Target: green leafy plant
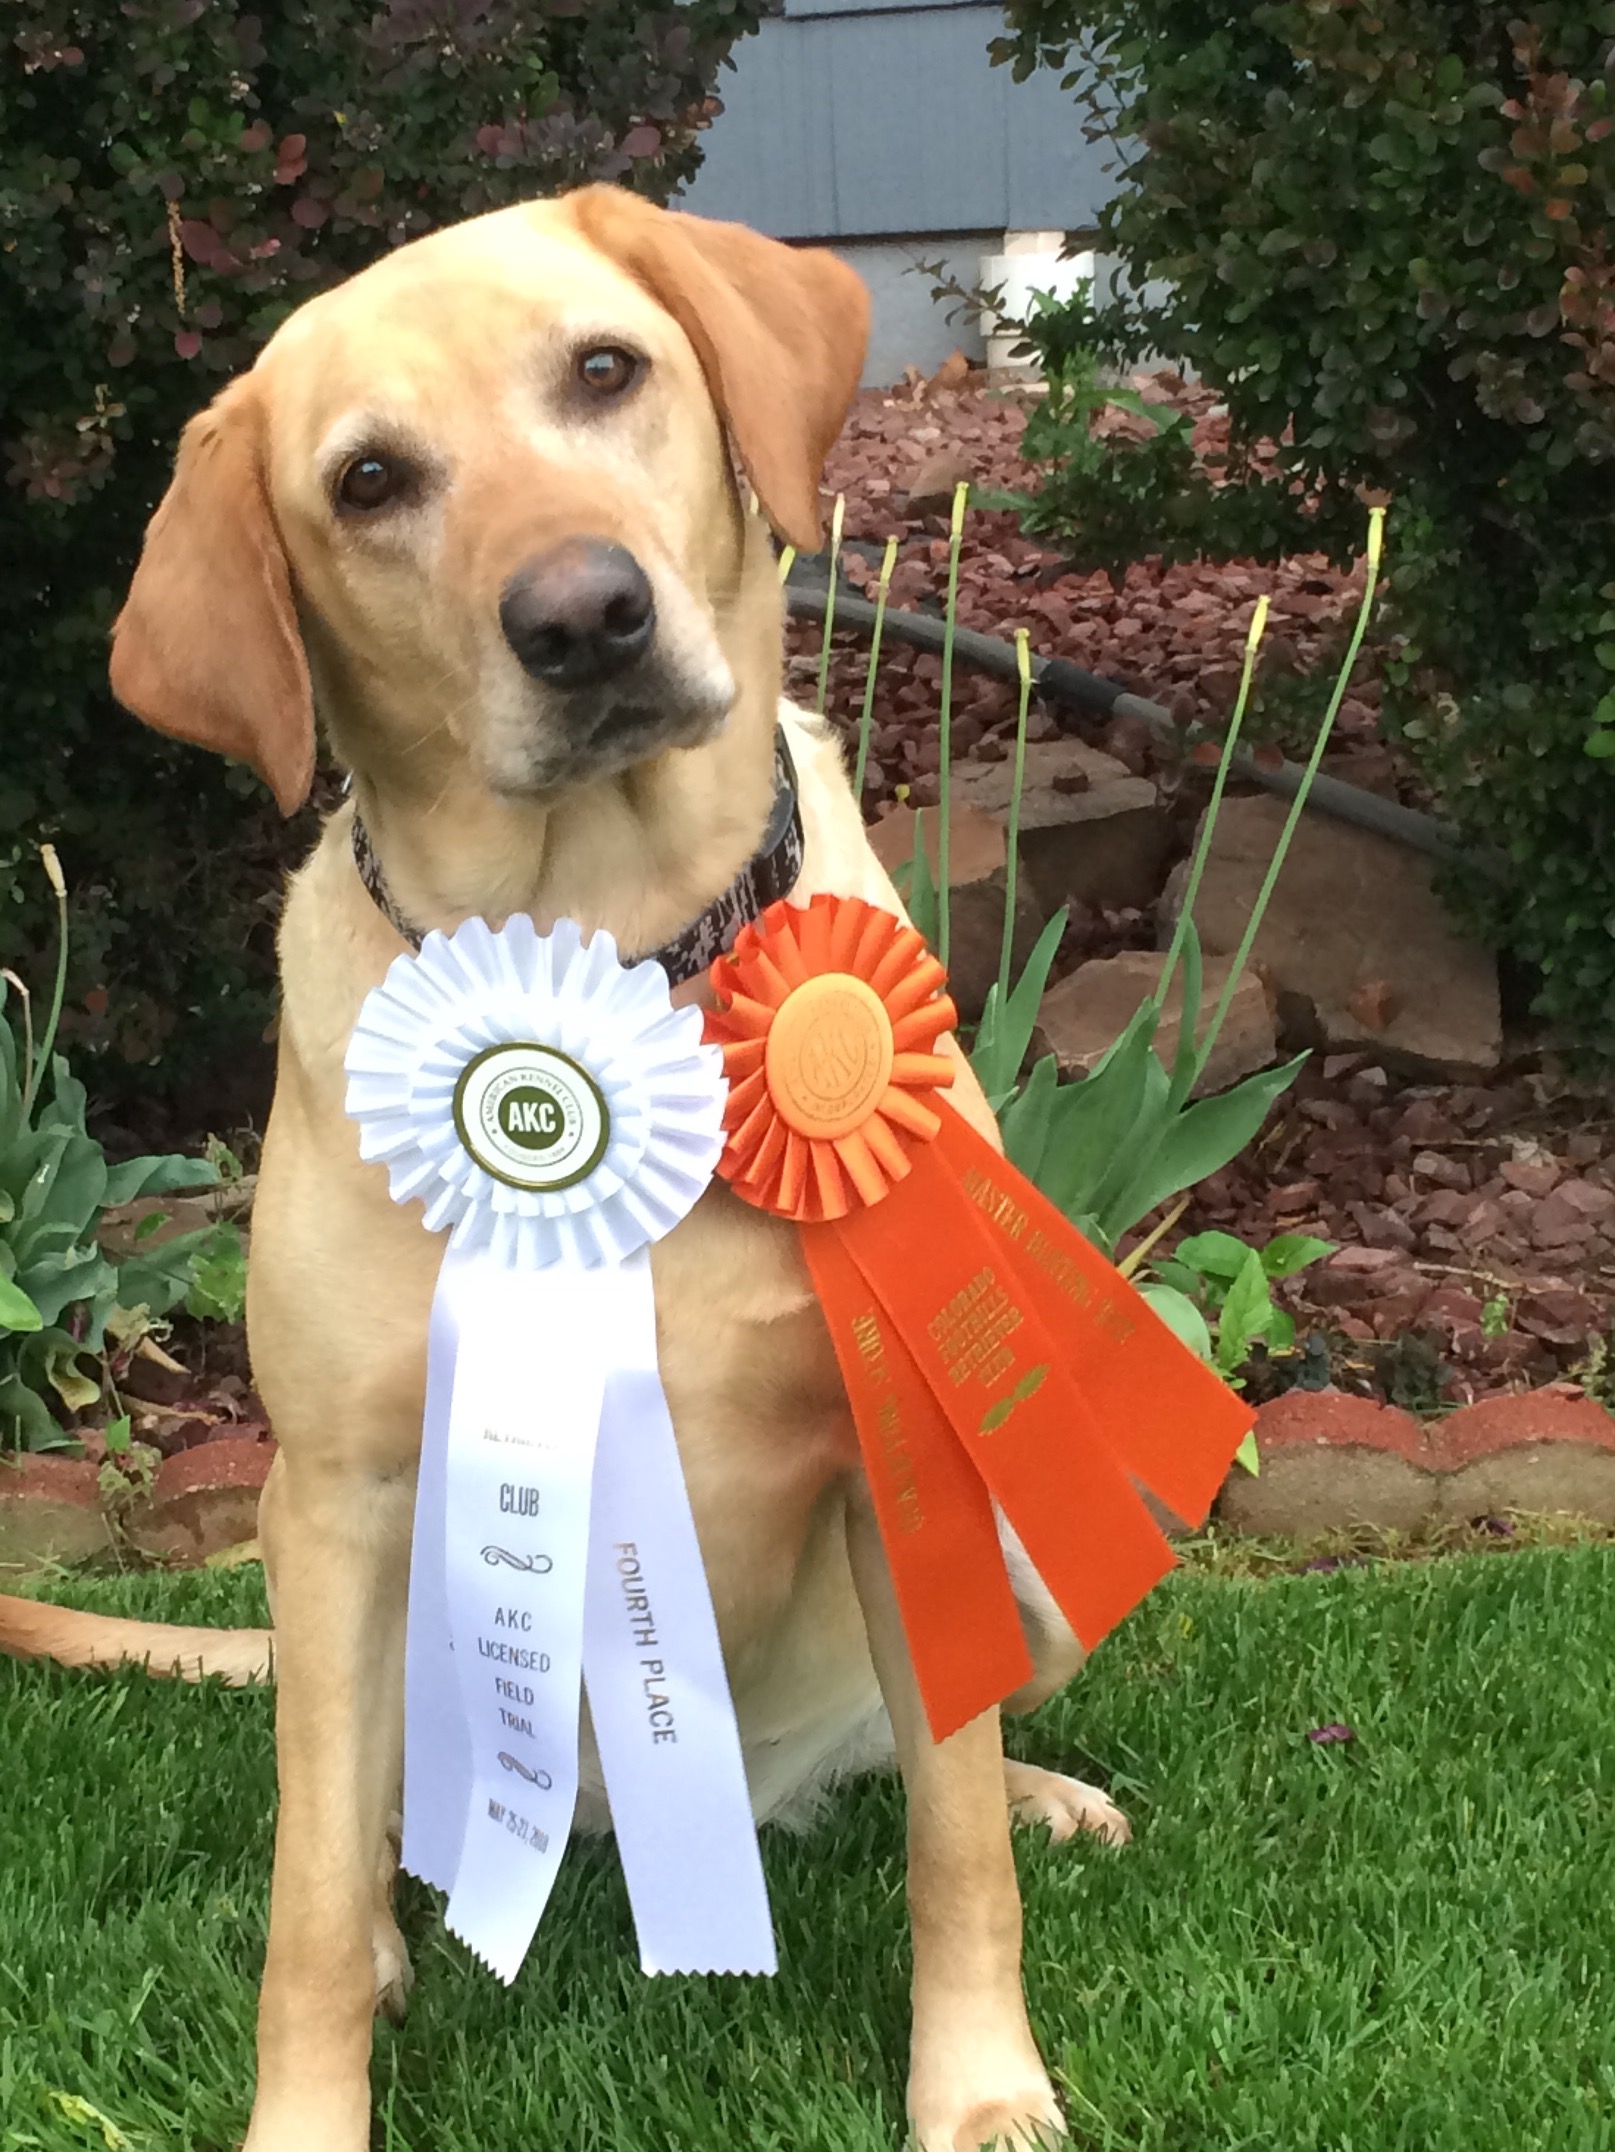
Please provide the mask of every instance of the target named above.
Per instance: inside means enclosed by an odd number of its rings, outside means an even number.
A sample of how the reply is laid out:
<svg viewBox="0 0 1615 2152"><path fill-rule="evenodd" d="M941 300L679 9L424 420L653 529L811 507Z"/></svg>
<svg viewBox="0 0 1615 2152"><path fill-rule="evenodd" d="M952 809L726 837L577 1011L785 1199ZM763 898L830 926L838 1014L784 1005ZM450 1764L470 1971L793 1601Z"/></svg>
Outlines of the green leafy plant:
<svg viewBox="0 0 1615 2152"><path fill-rule="evenodd" d="M1000 60L1062 69L1090 137L1114 146L1116 180L1096 244L1121 267L1114 300L1039 307L1025 327L1051 378L1050 398L1025 435L1044 478L1029 516L1079 562L1351 550L1365 492L1397 501L1399 558L1388 592L1385 720L1429 775L1467 839L1448 883L1481 933L1526 960L1539 978L1538 1008L1577 1049L1615 1056L1615 851L1607 841L1615 789L1615 528L1607 509L1615 433L1615 12L1607 0L1380 0L1373 7L1293 0L1011 0ZM1136 364L1149 352L1190 368L1224 398L1231 423L1226 472L1201 471L1168 420L1145 440L1091 438L1104 366Z"/></svg>
<svg viewBox="0 0 1615 2152"><path fill-rule="evenodd" d="M7 689L0 785L0 947L32 976L54 932L17 832L33 828L58 844L74 891L74 953L63 1027L77 1068L94 1067L97 1096L236 1075L273 1016L274 928L283 869L308 846L310 822L286 828L251 775L150 735L110 704L105 641L184 422L256 354L293 306L438 224L587 180L612 178L663 201L696 170L724 58L774 0L278 0L8 0L0 19L0 557L7 565L0 662Z"/></svg>
<svg viewBox="0 0 1615 2152"><path fill-rule="evenodd" d="M1027 531L1064 537L1080 522L1084 558L1116 572L1147 552L1160 550L1163 503L1173 521L1171 551L1194 544L1203 484L1197 484L1192 420L1172 407L1148 403L1134 390L1105 380L1100 358L1093 351L1079 347L1045 363L1046 396L1030 408L1021 446L1024 460L1040 474L1036 491L1006 493L1003 504L1016 511ZM1125 455L1093 431L1095 420L1111 405L1130 412L1151 427L1145 439L1128 441Z"/></svg>
<svg viewBox="0 0 1615 2152"><path fill-rule="evenodd" d="M190 1261L189 1280L184 1303L187 1313L196 1318L237 1323L244 1317L246 1293L246 1249L240 1230L228 1221L221 1221L196 1245Z"/></svg>
<svg viewBox="0 0 1615 2152"><path fill-rule="evenodd" d="M1295 1274L1334 1251L1334 1244L1308 1235L1281 1234L1257 1249L1228 1232L1208 1231L1180 1241L1169 1257L1152 1262L1141 1289L1160 1315L1237 1387L1254 1343L1261 1342L1270 1353L1287 1353L1295 1347L1295 1320L1272 1300L1271 1285Z"/></svg>
<svg viewBox="0 0 1615 2152"><path fill-rule="evenodd" d="M111 1167L85 1125L86 1092L53 1049L62 1003L67 925L67 893L53 852L45 847L45 866L58 906L62 952L45 1032L35 1046L28 993L14 974L0 975L0 1441L34 1449L68 1440L53 1405L81 1411L102 1396L104 1342L115 1319L138 1307L149 1320L178 1304L190 1288L191 1262L215 1229L205 1228L112 1262L99 1244L98 1229L104 1209L145 1196L214 1185L216 1174L208 1162L175 1156L146 1156ZM22 1004L21 1047L6 1002L11 994Z"/></svg>

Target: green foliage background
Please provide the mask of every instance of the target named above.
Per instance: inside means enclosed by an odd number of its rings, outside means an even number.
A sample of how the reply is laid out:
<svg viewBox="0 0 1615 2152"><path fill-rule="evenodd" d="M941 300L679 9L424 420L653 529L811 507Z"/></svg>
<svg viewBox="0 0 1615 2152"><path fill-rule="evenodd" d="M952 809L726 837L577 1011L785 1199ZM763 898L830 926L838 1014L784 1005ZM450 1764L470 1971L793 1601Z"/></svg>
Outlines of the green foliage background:
<svg viewBox="0 0 1615 2152"><path fill-rule="evenodd" d="M1150 552L1272 555L1317 544L1345 560L1361 524L1362 492L1394 499L1387 618L1395 639L1388 713L1473 844L1459 888L1477 925L1537 968L1541 1007L1578 1047L1615 1053L1615 519L1609 514L1615 430L1615 8L1593 0L1015 0L997 56L1018 70L1059 65L1096 131L1116 139L1122 165L1099 243L1124 266L1117 298L1042 313L1032 335L1056 376L1056 394L1031 443L1047 471L1034 519L1096 565ZM1096 366L1150 352L1190 365L1225 395L1234 431L1236 483L1216 490L1195 474L1187 440L1171 432L1099 453L1087 434Z"/></svg>

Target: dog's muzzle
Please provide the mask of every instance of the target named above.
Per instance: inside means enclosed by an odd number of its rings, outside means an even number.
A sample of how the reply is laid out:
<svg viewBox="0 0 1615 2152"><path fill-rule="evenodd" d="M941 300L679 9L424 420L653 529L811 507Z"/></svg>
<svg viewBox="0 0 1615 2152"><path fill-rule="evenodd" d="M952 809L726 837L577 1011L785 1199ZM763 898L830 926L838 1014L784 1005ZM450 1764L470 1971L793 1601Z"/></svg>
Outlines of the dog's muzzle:
<svg viewBox="0 0 1615 2152"><path fill-rule="evenodd" d="M506 641L527 674L544 685L562 690L597 689L637 663L649 652L655 636L656 618L652 587L638 561L622 546L600 538L574 537L523 561L506 582L498 613Z"/></svg>

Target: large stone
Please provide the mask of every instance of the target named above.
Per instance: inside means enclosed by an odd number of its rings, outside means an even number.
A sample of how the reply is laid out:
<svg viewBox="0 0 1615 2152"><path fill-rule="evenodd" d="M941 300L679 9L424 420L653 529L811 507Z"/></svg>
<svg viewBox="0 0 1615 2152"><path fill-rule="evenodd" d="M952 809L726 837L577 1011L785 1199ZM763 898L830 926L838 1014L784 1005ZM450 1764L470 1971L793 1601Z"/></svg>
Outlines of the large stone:
<svg viewBox="0 0 1615 2152"><path fill-rule="evenodd" d="M1165 961L1164 952L1130 951L1084 964L1048 990L1040 1010L1038 1052L1055 1052L1063 1076L1085 1077L1126 1027L1140 1006L1155 993ZM1242 973L1208 1063L1193 1091L1196 1096L1224 1090L1278 1058L1274 1016L1260 977L1248 969ZM1155 1038L1155 1051L1170 1070L1176 1057L1182 1017L1183 975L1181 963L1174 973ZM1231 959L1215 959L1205 966L1200 1021L1202 1033L1216 1007L1232 969Z"/></svg>
<svg viewBox="0 0 1615 2152"><path fill-rule="evenodd" d="M1496 1069L1501 1053L1501 1015L1495 957L1460 932L1434 891L1432 861L1380 837L1318 814L1303 815L1254 946L1253 961L1275 993L1281 1028L1300 1042L1332 1048L1368 1048L1385 1064L1410 1074L1476 1081ZM1287 802L1266 795L1225 799L1194 910L1206 955L1228 955L1237 949L1287 816Z"/></svg>
<svg viewBox="0 0 1615 2152"><path fill-rule="evenodd" d="M1437 1514L1443 1521L1460 1521L1497 1513L1562 1514L1615 1524L1615 1419L1594 1400L1541 1391L1500 1395L1460 1409L1430 1428L1427 1436L1443 1470L1437 1486Z"/></svg>
<svg viewBox="0 0 1615 2152"><path fill-rule="evenodd" d="M1121 762L1074 739L1028 743L1020 821L1021 866L1046 914L1072 898L1096 906L1144 908L1155 900L1170 839L1169 822L1150 781L1131 775ZM999 762L960 765L952 774L956 799L989 813L1007 827L1014 772L1012 757Z"/></svg>
<svg viewBox="0 0 1615 2152"><path fill-rule="evenodd" d="M182 1235L215 1224L218 1213L198 1195L143 1196L102 1211L98 1226L98 1239L103 1250L113 1261L122 1261L136 1251L149 1252ZM155 1217L159 1222L154 1226L147 1223Z"/></svg>
<svg viewBox="0 0 1615 2152"><path fill-rule="evenodd" d="M999 973L1006 891L1007 844L1003 825L983 809L955 800L950 805L950 921L949 990L967 1023L979 1019L988 989ZM871 847L889 874L908 864L914 855L916 812L904 805L890 809L869 831ZM1012 980L1025 962L1044 920L1026 874L1018 876L1011 964ZM937 810L926 810L921 821L933 877L938 877L941 819Z"/></svg>

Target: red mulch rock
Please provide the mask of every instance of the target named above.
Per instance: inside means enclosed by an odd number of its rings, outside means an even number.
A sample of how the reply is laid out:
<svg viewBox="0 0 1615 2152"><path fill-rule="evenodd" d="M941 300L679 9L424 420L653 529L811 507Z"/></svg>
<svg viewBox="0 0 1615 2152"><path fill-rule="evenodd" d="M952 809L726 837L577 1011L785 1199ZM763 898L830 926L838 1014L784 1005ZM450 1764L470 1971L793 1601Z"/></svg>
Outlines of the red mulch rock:
<svg viewBox="0 0 1615 2152"><path fill-rule="evenodd" d="M1615 1335L1615 1138L1602 1107L1541 1077L1497 1079L1492 1085L1411 1085L1393 1073L1373 1098L1363 1086L1371 1055L1314 1056L1246 1153L1195 1192L1176 1234L1222 1228L1258 1245L1279 1233L1306 1232L1338 1244L1341 1254L1278 1286L1276 1296L1295 1318L1301 1348L1324 1353L1328 1375L1339 1389L1407 1403L1424 1415L1523 1388L1596 1380ZM1252 1394L1259 1400L1296 1379L1299 1363L1275 1361L1252 1370ZM1545 1205L1551 1232L1574 1237L1544 1241L1532 1229Z"/></svg>

